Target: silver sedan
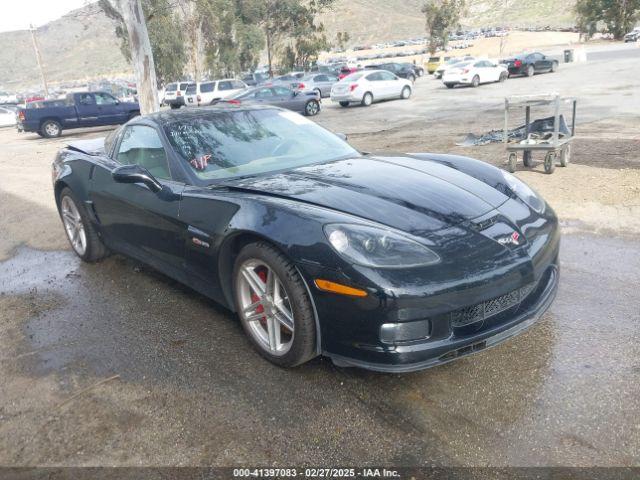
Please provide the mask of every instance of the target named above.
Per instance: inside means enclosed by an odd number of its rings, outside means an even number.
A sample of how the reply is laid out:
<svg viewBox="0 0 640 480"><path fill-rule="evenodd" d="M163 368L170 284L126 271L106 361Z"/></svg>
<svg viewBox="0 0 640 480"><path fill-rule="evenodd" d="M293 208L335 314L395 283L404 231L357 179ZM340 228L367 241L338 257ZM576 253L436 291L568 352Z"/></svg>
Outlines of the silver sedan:
<svg viewBox="0 0 640 480"><path fill-rule="evenodd" d="M296 82L291 85L300 90L307 90L316 91L323 99L330 96L332 86L340 80L334 75L323 73L314 73L312 74L307 74Z"/></svg>

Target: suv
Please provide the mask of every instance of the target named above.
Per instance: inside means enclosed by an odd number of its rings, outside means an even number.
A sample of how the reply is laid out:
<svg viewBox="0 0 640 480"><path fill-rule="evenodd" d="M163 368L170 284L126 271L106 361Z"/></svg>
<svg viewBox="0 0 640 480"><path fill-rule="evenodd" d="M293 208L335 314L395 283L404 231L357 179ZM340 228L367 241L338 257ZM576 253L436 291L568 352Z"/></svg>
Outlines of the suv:
<svg viewBox="0 0 640 480"><path fill-rule="evenodd" d="M219 100L232 96L246 89L247 85L242 81L234 79L222 79L202 82L190 86L187 91L185 97L185 105L188 107L206 105L212 104Z"/></svg>
<svg viewBox="0 0 640 480"><path fill-rule="evenodd" d="M188 87L196 84L193 82L177 82L168 84L165 88L165 93L164 98L162 103L169 106L173 109L177 109L186 104L184 98Z"/></svg>

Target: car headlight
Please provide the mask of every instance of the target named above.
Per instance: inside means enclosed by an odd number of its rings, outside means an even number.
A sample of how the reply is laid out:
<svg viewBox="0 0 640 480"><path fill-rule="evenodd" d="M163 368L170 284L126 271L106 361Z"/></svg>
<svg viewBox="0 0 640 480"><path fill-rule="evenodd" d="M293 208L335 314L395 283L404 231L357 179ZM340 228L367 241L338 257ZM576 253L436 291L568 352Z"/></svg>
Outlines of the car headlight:
<svg viewBox="0 0 640 480"><path fill-rule="evenodd" d="M545 208L545 202L538 194L525 183L513 175L506 171L502 171L503 176L507 185L512 192L522 200L530 207L538 213L542 213Z"/></svg>
<svg viewBox="0 0 640 480"><path fill-rule="evenodd" d="M431 265L439 262L440 258L437 254L425 246L403 235L387 229L353 224L330 224L325 226L324 230L329 242L338 254L352 263L363 266L381 268L405 268Z"/></svg>

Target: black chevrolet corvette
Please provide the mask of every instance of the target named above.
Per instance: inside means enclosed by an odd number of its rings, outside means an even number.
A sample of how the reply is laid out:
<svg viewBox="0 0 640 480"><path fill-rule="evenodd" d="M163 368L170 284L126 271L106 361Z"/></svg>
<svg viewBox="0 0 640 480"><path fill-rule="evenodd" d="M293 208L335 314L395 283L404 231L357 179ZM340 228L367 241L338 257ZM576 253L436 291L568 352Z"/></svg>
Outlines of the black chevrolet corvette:
<svg viewBox="0 0 640 480"><path fill-rule="evenodd" d="M251 342L264 357L281 366L295 366L323 353L340 366L357 366L382 371L411 371L435 365L490 347L528 328L548 308L556 293L559 271L558 255L560 236L556 215L546 202L515 176L482 162L465 157L433 154L373 155L360 153L338 136L297 114L277 108L228 105L136 117L103 140L79 142L60 150L53 164L55 199L73 250L85 261L96 262L112 251L135 257L236 312Z"/></svg>

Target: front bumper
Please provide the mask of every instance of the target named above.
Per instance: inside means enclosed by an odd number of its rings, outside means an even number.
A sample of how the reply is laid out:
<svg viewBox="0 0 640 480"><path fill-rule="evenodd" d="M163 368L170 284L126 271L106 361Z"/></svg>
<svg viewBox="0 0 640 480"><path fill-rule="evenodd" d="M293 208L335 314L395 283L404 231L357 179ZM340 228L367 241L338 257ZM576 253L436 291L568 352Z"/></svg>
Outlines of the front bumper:
<svg viewBox="0 0 640 480"><path fill-rule="evenodd" d="M388 352L388 363L365 361L333 354L326 353L338 367L358 367L374 371L402 373L416 371L443 364L497 345L521 333L531 327L547 310L555 298L557 291L559 279L559 269L557 265L551 265L535 291L530 294L531 300L518 305L514 314L500 314L494 319L490 318L484 321L495 323L488 329L479 328L478 332L459 336L454 334L445 340L398 347L392 352Z"/></svg>

